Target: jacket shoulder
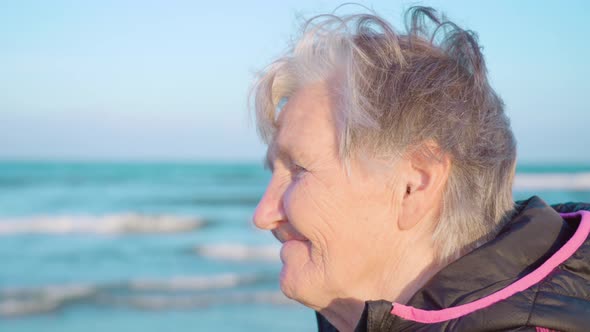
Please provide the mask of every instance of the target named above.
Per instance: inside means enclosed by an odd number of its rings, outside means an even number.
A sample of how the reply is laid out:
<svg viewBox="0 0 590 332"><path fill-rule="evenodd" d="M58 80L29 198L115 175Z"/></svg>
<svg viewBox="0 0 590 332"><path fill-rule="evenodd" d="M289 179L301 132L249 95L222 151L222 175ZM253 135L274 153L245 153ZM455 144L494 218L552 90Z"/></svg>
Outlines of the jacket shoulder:
<svg viewBox="0 0 590 332"><path fill-rule="evenodd" d="M555 210L560 213L565 213L576 212L582 210L590 211L590 203L576 202L566 202L568 203L564 203L554 204L550 206Z"/></svg>

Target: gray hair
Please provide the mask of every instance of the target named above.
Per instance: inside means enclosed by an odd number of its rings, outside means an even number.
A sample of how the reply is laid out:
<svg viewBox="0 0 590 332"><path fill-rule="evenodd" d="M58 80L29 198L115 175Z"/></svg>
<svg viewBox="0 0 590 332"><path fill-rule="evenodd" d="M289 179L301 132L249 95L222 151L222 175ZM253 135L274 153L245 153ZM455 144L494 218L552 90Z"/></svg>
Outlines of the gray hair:
<svg viewBox="0 0 590 332"><path fill-rule="evenodd" d="M333 14L316 16L304 24L301 36L284 56L280 57L263 71L253 86L252 95L258 131L262 139L268 144L272 142L276 131L276 117L282 101L310 82L326 80L338 73L339 121L337 126L340 157L345 163L353 153L363 152L378 156L400 157L410 149L418 149L427 141L435 141L442 152L450 156L452 163L449 177L444 190L439 218L433 237L438 259L442 261L453 259L493 237L513 211L512 185L516 155L516 145L502 101L489 85L485 64L475 33L462 29L431 8L413 7L406 13L406 34L400 34L386 21L375 13L338 16Z"/></svg>

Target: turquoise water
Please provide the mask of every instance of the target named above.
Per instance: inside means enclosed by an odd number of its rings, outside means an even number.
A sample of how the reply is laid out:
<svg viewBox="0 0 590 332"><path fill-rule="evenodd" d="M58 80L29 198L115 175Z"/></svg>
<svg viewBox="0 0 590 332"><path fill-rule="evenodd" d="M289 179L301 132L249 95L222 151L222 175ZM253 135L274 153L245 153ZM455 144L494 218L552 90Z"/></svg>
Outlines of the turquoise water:
<svg viewBox="0 0 590 332"><path fill-rule="evenodd" d="M130 163L77 163L1 162L0 167L0 262L0 331L160 331L170 328L181 331L257 331L262 330L315 331L314 312L285 298L278 288L279 248L270 234L255 229L250 223L252 211L263 192L270 175L257 164ZM519 165L515 188L516 199L523 199L536 193L550 203L565 201L590 201L590 166L570 165Z"/></svg>

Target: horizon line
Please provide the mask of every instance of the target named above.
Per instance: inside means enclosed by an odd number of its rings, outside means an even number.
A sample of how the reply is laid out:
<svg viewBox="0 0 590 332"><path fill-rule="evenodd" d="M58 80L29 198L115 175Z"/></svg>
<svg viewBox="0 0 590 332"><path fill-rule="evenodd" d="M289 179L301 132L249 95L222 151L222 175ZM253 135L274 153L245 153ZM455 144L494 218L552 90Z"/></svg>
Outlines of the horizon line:
<svg viewBox="0 0 590 332"><path fill-rule="evenodd" d="M228 164L232 163L237 164L259 164L262 166L264 163L263 157L257 158L238 158L234 159L230 158L178 158L162 157L158 158L152 157L137 158L132 157L128 158L112 157L107 158L103 157L83 158L85 157L0 157L0 163L113 163L115 164L120 163L151 164L149 163L172 164L178 163L183 164ZM570 165L583 166L590 166L590 160L562 160L564 159L548 160L537 159L521 160L516 160L517 165L533 165L556 166Z"/></svg>

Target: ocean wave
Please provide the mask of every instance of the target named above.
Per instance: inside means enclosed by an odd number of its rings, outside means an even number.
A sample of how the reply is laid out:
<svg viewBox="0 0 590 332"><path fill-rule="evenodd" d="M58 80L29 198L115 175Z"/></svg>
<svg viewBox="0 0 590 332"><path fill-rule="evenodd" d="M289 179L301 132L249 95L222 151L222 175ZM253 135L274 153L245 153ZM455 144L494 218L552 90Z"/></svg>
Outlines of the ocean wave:
<svg viewBox="0 0 590 332"><path fill-rule="evenodd" d="M590 191L590 172L582 172L580 173L520 173L516 175L514 182L514 190L560 190L583 191Z"/></svg>
<svg viewBox="0 0 590 332"><path fill-rule="evenodd" d="M0 317L4 317L31 315L55 311L65 305L74 301L88 298L97 292L97 288L91 285L83 285L71 284L73 285L51 286L28 288L6 289L0 289Z"/></svg>
<svg viewBox="0 0 590 332"><path fill-rule="evenodd" d="M122 282L90 284L71 284L34 287L0 288L0 317L13 317L34 315L57 311L76 304L90 304L106 306L125 306L138 309L163 310L186 308L186 309L212 305L254 303L285 304L291 303L281 293L274 291L249 290L244 286L274 282L277 278L266 275L250 274L222 274L209 276L177 276L164 279L135 279Z"/></svg>
<svg viewBox="0 0 590 332"><path fill-rule="evenodd" d="M129 288L132 290L155 291L184 291L205 290L236 287L246 285L262 282L268 279L258 275L247 275L226 274L214 276L184 276L174 277L166 280L142 279L134 280L129 283Z"/></svg>
<svg viewBox="0 0 590 332"><path fill-rule="evenodd" d="M279 262L280 260L279 256L280 246L275 245L259 246L249 246L241 244L221 244L201 245L194 248L193 251L201 256L220 260L239 261L262 261Z"/></svg>
<svg viewBox="0 0 590 332"><path fill-rule="evenodd" d="M0 235L29 234L70 234L74 233L85 234L101 234L105 235L122 234L159 233L175 233L188 232L200 228L205 224L202 219L194 217L186 217L170 215L146 215L135 213L125 213L123 214L115 214L100 216L76 215L54 216L45 216L10 219L0 219Z"/></svg>
<svg viewBox="0 0 590 332"><path fill-rule="evenodd" d="M280 291L235 291L233 292L218 294L190 294L183 296L141 295L140 296L126 297L117 296L113 297L102 297L98 299L98 302L115 306L131 307L135 309L146 310L184 310L221 305L241 305L246 304L250 305L257 304L288 305L298 304L296 302L287 298Z"/></svg>

